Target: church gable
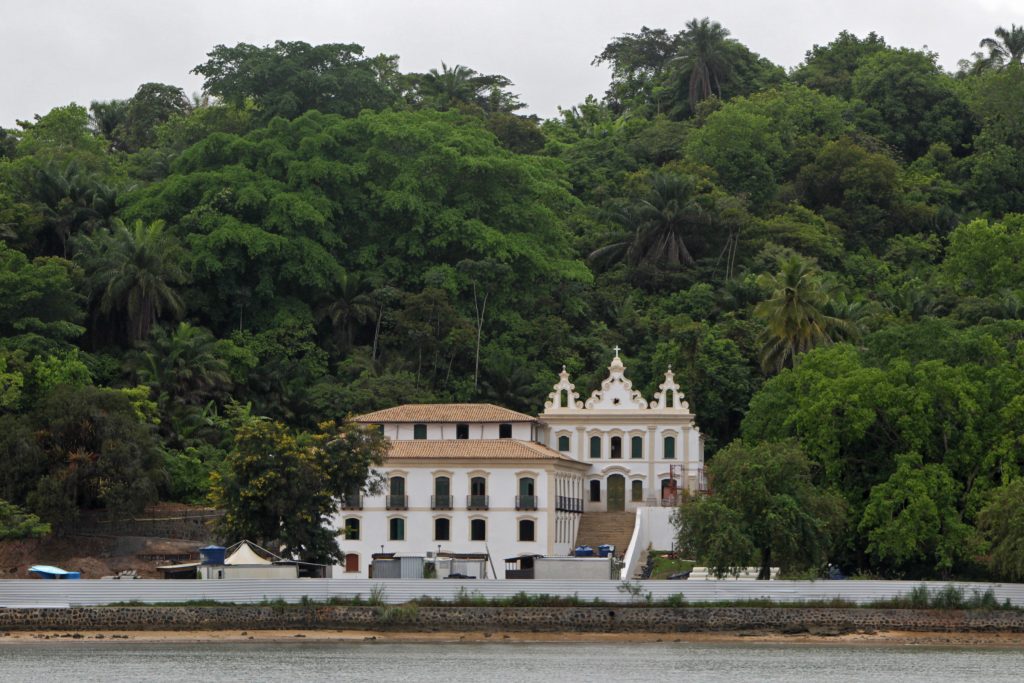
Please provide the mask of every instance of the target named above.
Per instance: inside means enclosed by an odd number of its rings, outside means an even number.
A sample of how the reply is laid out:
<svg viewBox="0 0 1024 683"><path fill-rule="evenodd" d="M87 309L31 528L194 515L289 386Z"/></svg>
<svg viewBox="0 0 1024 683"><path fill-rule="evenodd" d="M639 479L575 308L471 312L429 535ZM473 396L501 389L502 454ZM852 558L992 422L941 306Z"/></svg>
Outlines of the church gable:
<svg viewBox="0 0 1024 683"><path fill-rule="evenodd" d="M601 389L594 391L585 403L585 409L612 410L641 410L649 408L640 391L633 389L631 381L624 375L625 368L618 354L619 350L616 346L614 357L609 367L609 376L602 382Z"/></svg>

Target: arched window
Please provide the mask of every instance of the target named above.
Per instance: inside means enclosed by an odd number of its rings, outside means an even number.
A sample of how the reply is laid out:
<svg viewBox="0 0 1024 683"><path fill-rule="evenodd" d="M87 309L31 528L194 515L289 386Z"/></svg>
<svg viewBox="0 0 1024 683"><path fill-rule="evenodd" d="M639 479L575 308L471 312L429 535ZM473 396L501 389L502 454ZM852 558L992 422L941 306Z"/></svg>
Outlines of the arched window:
<svg viewBox="0 0 1024 683"><path fill-rule="evenodd" d="M452 502L450 492L450 478L446 476L439 476L434 479L434 493L432 501L432 509L439 510L452 509Z"/></svg>
<svg viewBox="0 0 1024 683"><path fill-rule="evenodd" d="M488 498L486 488L486 478L478 476L471 478L470 485L470 494L467 506L470 509L488 509Z"/></svg>
<svg viewBox="0 0 1024 683"><path fill-rule="evenodd" d="M593 436L590 440L590 457L593 459L599 459L601 456L601 438L598 436Z"/></svg>
<svg viewBox="0 0 1024 683"><path fill-rule="evenodd" d="M611 437L610 450L610 458L615 459L622 459L622 439L618 436Z"/></svg>
<svg viewBox="0 0 1024 683"><path fill-rule="evenodd" d="M601 498L601 485L600 480L590 480L589 484L590 500L592 502L600 502Z"/></svg>
<svg viewBox="0 0 1024 683"><path fill-rule="evenodd" d="M665 403L667 407L672 407L673 403L674 393L675 393L673 389L667 389L665 392Z"/></svg>
<svg viewBox="0 0 1024 683"><path fill-rule="evenodd" d="M486 521L482 519L473 519L470 523L471 541L486 541Z"/></svg>
<svg viewBox="0 0 1024 683"><path fill-rule="evenodd" d="M675 459L675 448L676 442L675 437L671 436L666 436L664 439L664 459Z"/></svg>
<svg viewBox="0 0 1024 683"><path fill-rule="evenodd" d="M570 449L570 436L563 435L558 437L558 450L561 452L568 452Z"/></svg>
<svg viewBox="0 0 1024 683"><path fill-rule="evenodd" d="M389 540L394 541L405 541L405 520L402 518L396 517L389 520Z"/></svg>
<svg viewBox="0 0 1024 683"><path fill-rule="evenodd" d="M450 520L446 518L438 518L434 520L434 540L439 541L450 541Z"/></svg>
<svg viewBox="0 0 1024 683"><path fill-rule="evenodd" d="M631 501L636 502L642 501L643 497L643 482L640 480L633 480L631 483Z"/></svg>
<svg viewBox="0 0 1024 683"><path fill-rule="evenodd" d="M427 438L427 424L414 424L414 439L422 440Z"/></svg>
<svg viewBox="0 0 1024 683"><path fill-rule="evenodd" d="M559 390L559 407L565 408L569 407L569 392L567 389Z"/></svg>
<svg viewBox="0 0 1024 683"><path fill-rule="evenodd" d="M519 520L518 526L519 528L519 541L524 542L530 542L535 541L535 524L533 520Z"/></svg>
<svg viewBox="0 0 1024 683"><path fill-rule="evenodd" d="M519 479L519 491L516 502L516 508L520 510L533 510L537 509L537 498L535 494L535 480L531 477L523 477Z"/></svg>
<svg viewBox="0 0 1024 683"><path fill-rule="evenodd" d="M360 518L346 518L344 524L344 538L347 540L360 540Z"/></svg>
<svg viewBox="0 0 1024 683"><path fill-rule="evenodd" d="M405 478L401 476L394 476L389 479L389 494L387 498L386 505L387 509L405 509L407 506L407 497L405 494Z"/></svg>
<svg viewBox="0 0 1024 683"><path fill-rule="evenodd" d="M631 440L631 458L636 459L641 459L643 456L643 438L640 436L633 436Z"/></svg>

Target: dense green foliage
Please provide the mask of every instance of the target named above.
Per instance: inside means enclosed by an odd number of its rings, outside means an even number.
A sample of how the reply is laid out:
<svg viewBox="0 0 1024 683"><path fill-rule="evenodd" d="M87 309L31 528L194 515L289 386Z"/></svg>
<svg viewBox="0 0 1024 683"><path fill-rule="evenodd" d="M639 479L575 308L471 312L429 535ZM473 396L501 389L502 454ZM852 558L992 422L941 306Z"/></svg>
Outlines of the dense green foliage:
<svg viewBox="0 0 1024 683"><path fill-rule="evenodd" d="M791 73L752 52L714 20L694 19L676 32L648 27L613 38L594 62L611 67L609 89L544 122L525 115L507 77L447 63L423 73L402 73L395 55L368 56L358 44L217 45L194 71L206 80L201 98L160 83L143 83L129 100L63 106L0 134L0 459L5 469L0 498L63 530L86 508L131 511L159 498L201 503L213 492L230 509L261 475L259 454L278 450L300 464L318 449L322 423L400 402L485 400L535 412L564 362L580 387L597 385L611 345L622 345L633 382L649 395L670 363L704 431L716 496L693 509L710 536L689 539L716 567L763 561L765 552L794 569L834 563L846 571L893 576L1021 576L1024 550L1012 518L1024 461L1024 81L1022 28L996 29L953 75L942 70L935 55L845 33L812 49ZM249 510L227 529L325 560L335 551L315 523L306 532L265 510ZM801 523L772 525L775 503L796 500L811 491L829 506L800 506ZM730 532L727 559L702 542ZM728 493L758 484L769 502ZM373 462L355 443L340 460ZM282 483L273 495L296 496L299 481ZM309 519L321 519L329 499L317 497ZM370 486L358 466L343 484Z"/></svg>

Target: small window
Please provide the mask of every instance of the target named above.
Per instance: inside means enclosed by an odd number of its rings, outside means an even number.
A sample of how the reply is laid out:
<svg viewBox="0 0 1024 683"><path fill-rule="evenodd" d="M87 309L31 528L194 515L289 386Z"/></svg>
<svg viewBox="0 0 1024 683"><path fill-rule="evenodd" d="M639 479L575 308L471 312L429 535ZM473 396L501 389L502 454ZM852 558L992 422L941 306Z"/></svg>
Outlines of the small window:
<svg viewBox="0 0 1024 683"><path fill-rule="evenodd" d="M402 518L391 518L389 521L389 540L394 541L405 541L405 520Z"/></svg>
<svg viewBox="0 0 1024 683"><path fill-rule="evenodd" d="M601 438L598 436L593 436L590 440L590 457L593 459L599 459L601 456Z"/></svg>
<svg viewBox="0 0 1024 683"><path fill-rule="evenodd" d="M344 524L344 538L347 540L360 540L360 520L357 518L346 518Z"/></svg>
<svg viewBox="0 0 1024 683"><path fill-rule="evenodd" d="M570 437L564 435L558 437L558 450L561 452L568 452L570 449Z"/></svg>
<svg viewBox="0 0 1024 683"><path fill-rule="evenodd" d="M622 459L622 441L621 437L615 436L611 438L610 451L610 458L615 459Z"/></svg>
<svg viewBox="0 0 1024 683"><path fill-rule="evenodd" d="M481 496L486 495L486 479L483 477L473 477L471 480L471 495L476 496Z"/></svg>
<svg viewBox="0 0 1024 683"><path fill-rule="evenodd" d="M636 459L641 459L643 456L643 438L639 436L634 436L631 440L631 458Z"/></svg>
<svg viewBox="0 0 1024 683"><path fill-rule="evenodd" d="M512 438L512 425L507 423L499 424L499 438L505 439Z"/></svg>
<svg viewBox="0 0 1024 683"><path fill-rule="evenodd" d="M414 424L414 439L423 440L427 438L427 424Z"/></svg>
<svg viewBox="0 0 1024 683"><path fill-rule="evenodd" d="M450 520L446 518L438 518L434 520L434 540L439 541L450 541Z"/></svg>
<svg viewBox="0 0 1024 683"><path fill-rule="evenodd" d="M667 436L664 440L664 459L675 459L675 437Z"/></svg>
<svg viewBox="0 0 1024 683"><path fill-rule="evenodd" d="M635 480L631 482L631 501L636 502L642 501L643 497L643 482L639 480Z"/></svg>
<svg viewBox="0 0 1024 683"><path fill-rule="evenodd" d="M535 523L531 520L520 520L518 525L519 529L519 541L524 542L531 542L535 541Z"/></svg>
<svg viewBox="0 0 1024 683"><path fill-rule="evenodd" d="M590 502L600 502L601 498L600 481L598 480L592 480L589 482L590 494Z"/></svg>
<svg viewBox="0 0 1024 683"><path fill-rule="evenodd" d="M486 541L486 521L482 519L475 519L470 522L471 532L471 541Z"/></svg>
<svg viewBox="0 0 1024 683"><path fill-rule="evenodd" d="M344 554L344 562L345 572L359 572L359 557L357 554L349 553Z"/></svg>
<svg viewBox="0 0 1024 683"><path fill-rule="evenodd" d="M456 439L469 439L469 424L456 424Z"/></svg>

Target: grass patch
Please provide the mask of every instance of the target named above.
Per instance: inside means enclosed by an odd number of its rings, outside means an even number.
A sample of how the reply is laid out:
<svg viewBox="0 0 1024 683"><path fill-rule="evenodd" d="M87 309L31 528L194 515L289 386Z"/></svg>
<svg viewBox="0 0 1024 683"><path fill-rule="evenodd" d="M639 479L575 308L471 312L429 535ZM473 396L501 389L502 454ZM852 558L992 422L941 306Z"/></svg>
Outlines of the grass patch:
<svg viewBox="0 0 1024 683"><path fill-rule="evenodd" d="M695 561L677 558L676 553L660 551L653 551L649 554L652 559L652 566L651 579L666 579L670 576L679 573L691 571L695 565Z"/></svg>

